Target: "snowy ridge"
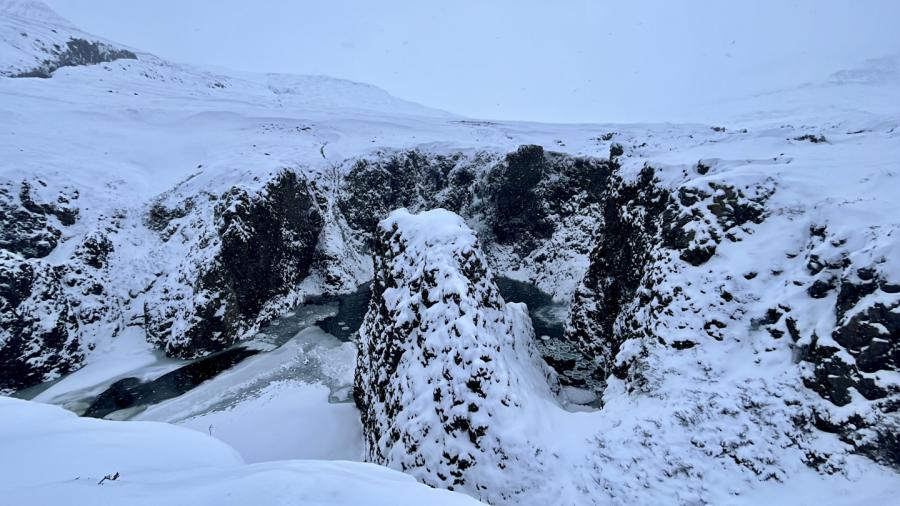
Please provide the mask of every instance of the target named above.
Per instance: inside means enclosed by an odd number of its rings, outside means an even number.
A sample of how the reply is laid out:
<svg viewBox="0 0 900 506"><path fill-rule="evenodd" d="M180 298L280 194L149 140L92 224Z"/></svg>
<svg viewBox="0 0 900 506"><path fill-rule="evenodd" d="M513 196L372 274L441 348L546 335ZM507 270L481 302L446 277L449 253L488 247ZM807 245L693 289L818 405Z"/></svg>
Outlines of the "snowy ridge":
<svg viewBox="0 0 900 506"><path fill-rule="evenodd" d="M83 33L66 20L58 15L43 3L29 0L3 0L0 4L0 13L4 13L0 21L0 76L49 77L58 68L64 66L91 64L123 58L133 59L137 56L131 51L120 49L109 43Z"/></svg>

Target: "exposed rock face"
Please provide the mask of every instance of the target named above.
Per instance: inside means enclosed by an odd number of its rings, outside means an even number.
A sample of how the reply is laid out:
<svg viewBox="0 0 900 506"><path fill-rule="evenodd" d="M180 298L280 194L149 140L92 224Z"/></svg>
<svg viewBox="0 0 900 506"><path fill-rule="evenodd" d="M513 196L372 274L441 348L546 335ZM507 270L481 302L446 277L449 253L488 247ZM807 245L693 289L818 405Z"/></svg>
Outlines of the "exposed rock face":
<svg viewBox="0 0 900 506"><path fill-rule="evenodd" d="M337 204L351 228L371 240L375 224L392 210L403 207L416 211L438 208L448 209L463 216L483 239L487 256L492 265L507 271L517 271L558 298L568 298L582 276L601 214L601 200L614 162L545 151L541 146L529 145L505 155L485 152L438 155L409 150L354 162L345 179Z"/></svg>
<svg viewBox="0 0 900 506"><path fill-rule="evenodd" d="M12 184L4 185L1 220L11 225L1 231L4 249L0 258L0 364L0 389L7 392L21 389L77 369L96 339L113 337L126 325L144 325L149 340L173 356L196 357L224 349L258 325L277 315L279 299L287 297L311 271L324 221L312 188L304 178L286 170L254 189L234 186L219 195L194 193L174 204L161 201L152 204L143 223L159 235L163 249L172 244L172 251L150 251L148 257L172 258L180 263L162 267L146 288L130 292L124 301L111 270L122 269L122 263L110 263L116 249L115 233L122 215L105 219L107 229L86 233L67 259L52 265L33 257L48 255L57 245L63 227L72 225L79 212L72 204L79 195L75 189L49 194L39 181L24 181L16 193ZM143 307L143 318L125 323L123 313L133 313L131 306Z"/></svg>
<svg viewBox="0 0 900 506"><path fill-rule="evenodd" d="M490 163L490 159L483 162L458 155L454 156L427 154L416 151L408 151L384 155L371 160L365 159L354 162L345 179L344 193L339 197L339 207L351 227L369 236L374 234L377 223L390 212L398 208L425 209L440 207L459 212L472 203L473 197L471 187L475 180L477 171L483 171L485 162Z"/></svg>
<svg viewBox="0 0 900 506"><path fill-rule="evenodd" d="M489 197L494 212L489 213L491 230L498 243L513 245L526 256L543 242L549 240L566 216L578 213L577 209L586 214L599 203L603 192L607 185L612 163L602 160L571 157L557 153L546 153L542 146L528 145L506 155L504 163L494 168L488 176L485 192Z"/></svg>
<svg viewBox="0 0 900 506"><path fill-rule="evenodd" d="M78 208L74 206L79 194L75 189L67 188L54 192L46 191L46 183L37 179L17 182L9 181L0 183L0 249L20 255L25 258L40 258L49 254L56 246L61 233L59 227L73 225L78 217Z"/></svg>
<svg viewBox="0 0 900 506"><path fill-rule="evenodd" d="M116 333L120 324L120 302L115 295L109 293L110 282L105 273L106 261L114 247L104 231L95 231L85 236L66 264L52 265L40 259L24 259L16 254L0 250L0 366L0 392L13 391L55 378L79 368L97 333Z"/></svg>
<svg viewBox="0 0 900 506"><path fill-rule="evenodd" d="M64 229L77 221L79 210L75 205L80 193L74 188L50 189L46 183L38 179L27 179L18 182L8 181L0 184L0 392L15 391L69 372L80 366L87 346L82 340L85 329L116 310L106 301L104 283L99 272L104 250L111 251L111 244L103 233L96 231L85 237L68 264L52 265L42 260L55 249Z"/></svg>
<svg viewBox="0 0 900 506"><path fill-rule="evenodd" d="M900 355L900 284L890 277L895 270L880 240L883 229L843 235L828 232L826 226L811 226L805 257L787 250L785 268L763 264L739 277L726 266L710 267L707 273L693 269L706 266L724 242L742 241L767 217L766 204L774 189L770 180L739 188L712 181L700 186L692 182L663 185L647 167L631 182L614 175L605 205L603 234L591 256L591 265L574 298L565 334L590 367L561 372L563 382L600 389L613 377L631 391L652 395L666 380L658 375L664 355L684 353L697 347L747 340L741 316L752 311L763 287L781 284L803 288L794 296L790 290L751 323L750 330L764 328L770 338L758 341L759 354L785 349L778 341L787 339L799 363L804 385L827 402L799 398L785 412L795 433L791 438L805 438L812 426L837 434L857 451L887 465L898 466L900 451L898 444L900 391L896 378ZM836 450L820 451L809 446L806 463L830 473L840 469ZM784 268L797 270L793 277L780 281ZM770 467L761 460L750 466L750 470ZM762 399L760 392L747 391L748 398ZM766 282L756 278L768 266Z"/></svg>
<svg viewBox="0 0 900 506"><path fill-rule="evenodd" d="M29 77L50 78L55 71L62 67L91 65L123 59L137 59L136 54L130 51L116 48L108 44L77 38L70 38L66 43L65 48L55 44L52 49L48 49L48 57L39 66L27 71L16 74L12 76L22 78Z"/></svg>
<svg viewBox="0 0 900 506"><path fill-rule="evenodd" d="M194 357L226 348L261 320L275 316L264 314L266 305L278 297L285 296L309 274L323 220L310 186L305 179L290 171L283 171L266 184L262 191L252 192L240 187L234 187L214 199L215 203L202 207L213 216L202 215L199 208L196 216L189 216L185 209L193 209L194 204L183 203L174 211L153 207L148 221L170 238L179 227L195 228L193 256L162 280L158 299L149 299L145 305L145 321L148 338L174 356ZM180 214L186 223L173 223Z"/></svg>
<svg viewBox="0 0 900 506"><path fill-rule="evenodd" d="M461 490L493 502L510 502L519 494L528 494L529 484L540 481L540 471L547 458L525 432L504 430L513 425L522 428L534 403L552 396L547 385L555 379L540 359L532 341L533 333L524 305L503 303L474 234L457 215L440 209L413 215L401 208L379 224L375 240L375 270L370 305L359 335L359 351L355 382L355 398L361 411L368 460L404 471L433 486Z"/></svg>
<svg viewBox="0 0 900 506"><path fill-rule="evenodd" d="M0 393L14 391L53 378L77 368L84 358L84 351L78 336L78 321L64 293L62 284L66 269L50 267L44 264L25 262L6 252L0 252L0 332Z"/></svg>
<svg viewBox="0 0 900 506"><path fill-rule="evenodd" d="M748 317L771 298L770 287L797 286L769 256L735 258L743 251L760 247L759 232L773 216L767 207L776 187L764 174L755 174L738 186L706 174L701 178L646 167L633 178L614 176L606 206L603 236L591 257L591 265L574 299L565 336L585 352L593 370L567 372L562 380L603 390L604 409L615 415L635 403L650 402L652 415L624 420L597 437L597 452L606 457L593 469L594 481L615 491L612 495L625 501L639 497L642 480L678 484L702 498L706 494L703 484L708 475L701 467L710 464L761 480L785 480L800 466L809 465L830 472L843 468L845 449L814 429L817 398L801 384L799 368L783 367L791 352L791 344L748 324ZM775 262L798 263L775 247ZM619 482L623 473L636 478L628 485ZM666 434L666 443L653 442L658 434Z"/></svg>
<svg viewBox="0 0 900 506"><path fill-rule="evenodd" d="M776 335L790 335L798 350L798 357L805 366L804 384L828 401L816 409L815 422L820 429L836 433L846 442L877 461L900 468L900 384L895 378L900 370L900 281L891 278L891 263L897 260L888 257L879 242L880 230L863 233L864 240L828 232L827 226L812 226L805 260L810 279L807 294L823 313L834 315L827 326L817 325L808 312L798 313L785 303L771 310L767 329Z"/></svg>
<svg viewBox="0 0 900 506"><path fill-rule="evenodd" d="M590 257L590 266L574 297L565 337L586 355L585 363L593 362L593 370L574 370L566 373L566 380L578 386L590 385L596 388L611 374L625 379L630 360L616 362L621 346L629 339L667 339L674 349L685 349L695 346L693 341L676 339L655 332L651 323L672 313L667 306L685 297L682 287L662 287L664 280L677 272L680 261L697 267L712 258L721 240L739 241L737 233L747 224L760 223L764 216L764 202L772 190L766 187L758 188L752 198L730 185L712 182L703 187L685 185L675 190L663 187L656 178L654 169L648 166L643 169L634 181L625 181L617 174L613 174L603 209L603 232ZM711 318L704 327L705 333L721 341L719 331L726 324Z"/></svg>
<svg viewBox="0 0 900 506"><path fill-rule="evenodd" d="M662 242L661 233L663 218L669 208L677 205L668 192L654 184L652 169L645 169L636 183L627 184L618 177L610 192L610 196L604 208L604 232L590 257L591 261L587 274L575 295L566 330L566 339L573 342L584 355L582 363L594 363L595 370L575 370L567 373L564 379L576 385L597 387L612 371L615 358L622 343L641 329L625 329L617 333L613 327L630 306L634 306L636 293L643 280L656 246Z"/></svg>
<svg viewBox="0 0 900 506"><path fill-rule="evenodd" d="M548 239L552 234L554 226L548 219L548 210L543 207L538 197L540 183L544 175L545 158L543 148L539 146L522 146L514 153L507 154L505 166L498 168L493 175L495 191L493 195L493 203L496 208L495 218L490 225L498 242L505 244L521 241L521 248L527 251L533 250L538 241Z"/></svg>

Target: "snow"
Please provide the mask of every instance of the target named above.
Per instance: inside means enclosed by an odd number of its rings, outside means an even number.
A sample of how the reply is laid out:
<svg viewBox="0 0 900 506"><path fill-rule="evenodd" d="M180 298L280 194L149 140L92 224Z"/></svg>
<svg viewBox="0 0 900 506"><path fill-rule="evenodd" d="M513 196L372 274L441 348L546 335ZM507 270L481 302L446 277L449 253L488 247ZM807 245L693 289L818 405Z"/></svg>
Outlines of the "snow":
<svg viewBox="0 0 900 506"><path fill-rule="evenodd" d="M323 386L285 380L269 384L256 398L238 403L232 408L194 416L176 424L203 432L211 430L215 437L233 446L247 462L261 462L291 459L309 459L362 461L362 439L358 410L350 403L328 403L329 389Z"/></svg>
<svg viewBox="0 0 900 506"><path fill-rule="evenodd" d="M316 327L309 327L301 331L288 342L273 351L254 356L181 396L134 413L126 411L117 416L126 419L165 421L206 433L212 428L213 434L238 450L247 462L259 462L286 459L317 459L362 460L362 438L358 412L348 398L352 380L356 353L353 345L341 342Z"/></svg>
<svg viewBox="0 0 900 506"><path fill-rule="evenodd" d="M433 248L440 250L441 247L451 246L462 249L474 247L476 240L475 235L460 216L444 209L435 209L413 214L405 209L400 209L391 213L379 226L387 231L395 227L400 228L403 232L403 238L408 247L416 251L427 251Z"/></svg>
<svg viewBox="0 0 900 506"><path fill-rule="evenodd" d="M32 402L0 397L0 455L15 456L14 466L5 458L0 482L0 493L5 504L54 505L126 504L133 505L183 504L199 505L296 504L345 505L363 504L381 505L410 504L461 505L479 503L465 496L423 486L409 476L369 464L347 462L283 461L260 464L245 464L236 451L215 437L167 424L148 422L117 422L80 418L64 409ZM102 477L116 475L120 477L99 485Z"/></svg>
<svg viewBox="0 0 900 506"><path fill-rule="evenodd" d="M358 337L359 349L355 386L361 407L367 459L407 472L430 485L464 491L491 504L510 504L525 500L541 502L535 491L544 487L541 477L556 465L554 454L545 451L548 415L557 408L552 390L557 388L555 374L541 361L534 343L534 332L524 304L503 302L475 234L457 214L440 208L413 214L404 208L392 212L378 225L372 299Z"/></svg>
<svg viewBox="0 0 900 506"><path fill-rule="evenodd" d="M371 86L316 76L259 75L173 64L138 51L138 59L57 70L51 79L0 79L0 181L40 178L48 183L47 194L70 186L78 188L80 216L45 263L64 263L83 237L117 217L110 297L125 301L115 320L81 325L89 351L83 368L36 394L32 403L0 397L0 456L0 489L5 504L33 504L178 504L475 504L466 497L417 485L411 478L375 465L344 462L363 458L363 436L357 409L348 402L357 350L312 327L181 396L147 408L113 414L127 423L81 419L46 402L74 409L118 379L132 375L151 380L181 364L151 350L139 325L147 289L160 272L172 272L200 251L201 232L184 226L168 243L142 224L151 202L178 203L187 197L216 195L233 186L259 191L269 176L287 166L321 182L346 172L355 159L415 147L429 153L504 153L531 142L577 155L607 157L612 142L623 145L623 173L633 176L649 162L667 187L702 187L712 182L739 186L774 185L766 220L735 243L723 242L707 265L672 273L666 288L691 286L699 301L669 322L666 339L705 337L694 314L739 316L725 343L709 343L677 353L628 341L619 360L646 353L651 385L637 392L618 379L607 386L601 411L567 405L591 400L591 393L565 388L561 402L542 388L522 389L526 413L490 427L540 449L549 463L527 478L537 482L530 504L645 504L665 502L727 504L892 504L900 494L898 474L853 454L836 437L816 432L798 444L832 454L840 472L828 475L810 469L790 438L800 430L790 415L806 415L823 400L802 387L804 370L793 363L793 347L751 327L751 321L779 303L791 306L801 325L801 345L815 334L826 342L835 326L834 295L812 303L804 291L814 278L805 267L808 254L875 265L887 280L900 281L900 100L899 57L865 62L822 83L720 104L696 113L706 124L551 125L467 120L395 98ZM0 72L23 68L44 57L34 46L19 41L22 30L49 43L84 35L37 2L1 0L0 9ZM477 239L458 215L437 209L416 216L400 210L387 223L415 233L405 238L436 262L442 245L473 246ZM334 257L355 250L340 268L345 290L372 277L372 266L333 220L318 241ZM542 272L541 288L565 299L587 267L587 257L575 256ZM759 467L765 479L741 465L710 456L714 449L728 447ZM315 272L298 288L297 298L322 291L324 272ZM533 281L540 274L520 265L495 274ZM835 412L846 418L869 407L855 391L853 402ZM816 244L809 236L810 226L828 224L829 239ZM737 302L723 307L716 290L724 279ZM510 303L504 314L519 324L526 321L522 307ZM868 297L859 309L898 298L884 293ZM386 295L399 306L411 296L398 290ZM806 134L826 136L824 144L796 140ZM882 384L898 384L897 375L878 373ZM123 478L97 486L102 476L116 472ZM704 176L693 170L698 159L711 168ZM523 382L538 383L534 375L510 373ZM444 293L460 291L458 280L449 280ZM306 462L284 459L336 459L341 462ZM405 400L418 407L424 393Z"/></svg>

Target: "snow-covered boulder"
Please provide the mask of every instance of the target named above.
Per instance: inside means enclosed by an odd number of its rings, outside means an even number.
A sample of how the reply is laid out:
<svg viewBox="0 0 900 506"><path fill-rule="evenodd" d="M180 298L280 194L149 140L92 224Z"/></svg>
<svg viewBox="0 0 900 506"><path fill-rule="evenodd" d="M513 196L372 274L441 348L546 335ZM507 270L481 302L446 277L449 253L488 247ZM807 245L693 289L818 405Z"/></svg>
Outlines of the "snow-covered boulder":
<svg viewBox="0 0 900 506"><path fill-rule="evenodd" d="M414 215L402 208L381 221L376 232L374 256L375 270L370 305L359 335L359 351L355 382L355 398L361 411L368 460L399 469L433 486L463 491L493 503L513 502L542 480L542 469L553 461L535 437L533 426L540 417L534 412L538 400L551 398L555 377L540 358L533 343L533 330L524 305L503 302L475 235L458 215L440 208Z"/></svg>

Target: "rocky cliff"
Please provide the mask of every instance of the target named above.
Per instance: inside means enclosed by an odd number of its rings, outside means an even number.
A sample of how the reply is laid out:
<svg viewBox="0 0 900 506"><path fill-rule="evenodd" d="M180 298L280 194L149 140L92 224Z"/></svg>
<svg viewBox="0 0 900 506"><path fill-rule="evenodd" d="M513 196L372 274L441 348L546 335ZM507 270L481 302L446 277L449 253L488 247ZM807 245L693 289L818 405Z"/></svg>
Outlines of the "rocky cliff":
<svg viewBox="0 0 900 506"><path fill-rule="evenodd" d="M800 417L881 462L896 464L897 387L891 376L897 371L896 286L889 258L876 232L838 234L819 224L809 226L803 252L785 250L776 266L757 261L734 264L718 257L757 248L754 231L780 208L769 203L778 186L771 177L755 176L736 183L711 160L683 169L645 167L630 174L619 166L620 148L613 147L609 160L574 157L525 146L505 155L487 151L434 153L421 150L382 152L343 163L336 172L304 175L292 170L276 171L250 184L227 185L216 191L201 190L187 182L159 196L141 213L138 227L150 235L148 263L138 264L116 254L135 238L125 214L110 216L105 227L84 235L79 246L48 262L61 236L78 221L79 190L69 187L48 191L40 180L8 181L2 190L3 252L0 314L4 322L2 387L10 392L76 370L96 341L130 326L142 326L149 340L172 356L195 357L227 348L309 293L347 291L374 276L367 256L384 263L383 231L374 225L396 206L422 211L442 206L459 213L480 235L484 266L524 278L572 303L563 340L542 348L564 384L589 389L601 396L612 377L634 392L652 390L662 356L695 355L700 348L750 341L767 353L778 351L797 360L798 380L825 402L805 401ZM113 272L132 268L141 284L123 293ZM761 295L780 282L799 289L790 298Z"/></svg>
<svg viewBox="0 0 900 506"><path fill-rule="evenodd" d="M58 252L54 267L37 260L54 252L63 230L78 218L78 189L66 187L52 195L39 193L40 181L9 181L2 191L2 247L9 258L4 262L8 288L0 312L10 323L0 351L20 365L0 371L0 388L14 391L78 368L85 352L96 340L116 335L126 326L142 327L149 341L173 357L193 358L224 349L247 336L309 293L347 292L371 278L371 255L376 223L398 206L421 210L443 207L463 214L484 239L488 263L506 272L512 272L566 299L583 273L591 238L596 232L601 207L599 202L612 162L545 151L539 146L524 146L506 155L488 151L435 153L420 150L385 152L346 161L333 171L310 174L287 168L236 184L225 182L203 187L192 177L159 195L138 212L120 213L105 221L103 231L87 235L77 251ZM68 298L61 295L62 272L71 272L66 290L83 285ZM117 247L139 251L117 256ZM527 171L529 184L518 180ZM75 317L89 308L92 315ZM22 302L36 296L38 302Z"/></svg>
<svg viewBox="0 0 900 506"><path fill-rule="evenodd" d="M235 186L218 195L193 195L167 208L167 200L160 200L152 205L147 216L147 226L159 233L163 241L181 243L173 247L188 249L188 254L175 269L159 273L144 301L144 323L148 339L170 354L183 357L195 357L226 348L259 324L277 315L268 305L279 303L280 299L290 294L310 272L323 222L323 217L310 184L295 172L281 171L258 189Z"/></svg>

